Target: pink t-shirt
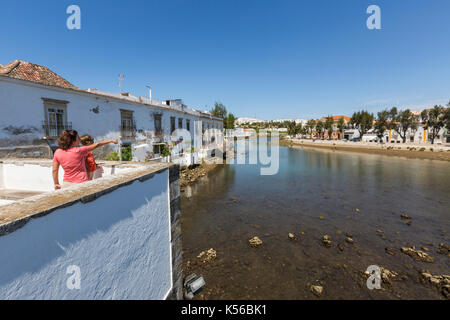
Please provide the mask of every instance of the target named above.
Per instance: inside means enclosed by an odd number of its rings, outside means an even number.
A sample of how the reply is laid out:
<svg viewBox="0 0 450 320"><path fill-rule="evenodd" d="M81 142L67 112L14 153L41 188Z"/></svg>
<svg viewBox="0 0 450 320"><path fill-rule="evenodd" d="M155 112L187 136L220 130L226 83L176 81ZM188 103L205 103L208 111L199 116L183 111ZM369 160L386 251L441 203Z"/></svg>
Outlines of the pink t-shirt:
<svg viewBox="0 0 450 320"><path fill-rule="evenodd" d="M64 182L75 183L81 183L85 182L89 180L88 178L85 159L89 152L89 146L83 147L72 147L67 150L57 149L54 154L53 162L58 162L62 167L64 171Z"/></svg>

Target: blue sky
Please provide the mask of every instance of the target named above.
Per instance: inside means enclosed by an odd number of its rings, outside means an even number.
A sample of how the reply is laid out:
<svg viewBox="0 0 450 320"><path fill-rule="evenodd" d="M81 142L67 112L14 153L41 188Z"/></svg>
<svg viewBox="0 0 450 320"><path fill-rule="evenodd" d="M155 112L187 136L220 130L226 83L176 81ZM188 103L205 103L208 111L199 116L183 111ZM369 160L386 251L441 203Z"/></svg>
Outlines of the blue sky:
<svg viewBox="0 0 450 320"><path fill-rule="evenodd" d="M93 88L118 93L118 74L125 74L123 89L135 95L148 95L145 85L151 85L155 98L182 98L188 105L203 109L219 100L237 116L265 119L288 118L309 118L340 114L350 115L354 111L364 108L374 112L395 105L414 108L450 101L450 1L446 0L370 0L294 0L290 1L242 0L168 0L88 1L80 0L34 1L8 0L1 3L0 38L0 63L5 64L16 59L20 59L47 66L81 88ZM81 7L82 30L71 30L66 29L66 8L73 3ZM366 9L371 3L381 7L382 30L368 30Z"/></svg>

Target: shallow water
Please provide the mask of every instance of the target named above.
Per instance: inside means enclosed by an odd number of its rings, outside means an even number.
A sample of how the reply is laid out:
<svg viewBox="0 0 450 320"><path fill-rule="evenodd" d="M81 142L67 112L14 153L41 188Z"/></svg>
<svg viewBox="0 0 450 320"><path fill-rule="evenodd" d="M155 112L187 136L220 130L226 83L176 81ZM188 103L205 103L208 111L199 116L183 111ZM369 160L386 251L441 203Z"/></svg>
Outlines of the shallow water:
<svg viewBox="0 0 450 320"><path fill-rule="evenodd" d="M438 290L422 282L419 275L419 270L428 270L433 274L450 274L450 258L435 252L439 243L449 243L450 215L450 166L448 162L406 159L402 158L311 149L294 149L280 146L280 170L275 176L261 176L258 165L221 165L195 185L186 189L182 198L182 220L184 269L186 274L194 272L205 276L206 286L196 299L316 299L310 290L311 283L324 286L323 299L444 299ZM378 265L399 273L405 279L383 285L383 290L368 290L362 273L371 265ZM399 251L401 246L429 247L428 253L437 260L433 263L417 262ZM200 252L213 247L217 252L217 258L209 264L201 264L196 257ZM264 242L258 249L249 247L248 240L256 235ZM326 234L331 236L332 246L328 249L321 244L321 237ZM409 227L400 217L403 212L412 217L412 223ZM345 233L353 233L354 245L345 243ZM385 253L386 246L396 250L394 257ZM299 238L295 241L288 240L288 232ZM343 252L336 247L342 242L344 246Z"/></svg>

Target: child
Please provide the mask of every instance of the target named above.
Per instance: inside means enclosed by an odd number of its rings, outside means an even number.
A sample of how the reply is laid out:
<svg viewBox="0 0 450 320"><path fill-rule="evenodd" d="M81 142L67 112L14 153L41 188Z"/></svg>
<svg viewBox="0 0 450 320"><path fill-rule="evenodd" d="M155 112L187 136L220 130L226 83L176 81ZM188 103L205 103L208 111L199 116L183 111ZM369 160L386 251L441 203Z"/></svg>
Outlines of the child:
<svg viewBox="0 0 450 320"><path fill-rule="evenodd" d="M92 153L93 152L89 152L86 157L86 167L88 175L89 180L93 180L94 173L100 166L96 165L95 159ZM83 135L80 139L83 146L87 146L92 145L94 142L94 138L88 135Z"/></svg>

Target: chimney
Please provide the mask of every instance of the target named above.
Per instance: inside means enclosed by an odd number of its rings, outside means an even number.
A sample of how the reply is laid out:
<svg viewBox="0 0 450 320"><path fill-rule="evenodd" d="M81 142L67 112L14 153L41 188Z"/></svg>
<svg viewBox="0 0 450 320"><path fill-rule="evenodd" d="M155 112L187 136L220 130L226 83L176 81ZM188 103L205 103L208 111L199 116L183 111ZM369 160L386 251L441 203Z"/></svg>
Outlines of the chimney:
<svg viewBox="0 0 450 320"><path fill-rule="evenodd" d="M146 86L149 90L149 98L151 101L152 97L152 88L150 86Z"/></svg>

